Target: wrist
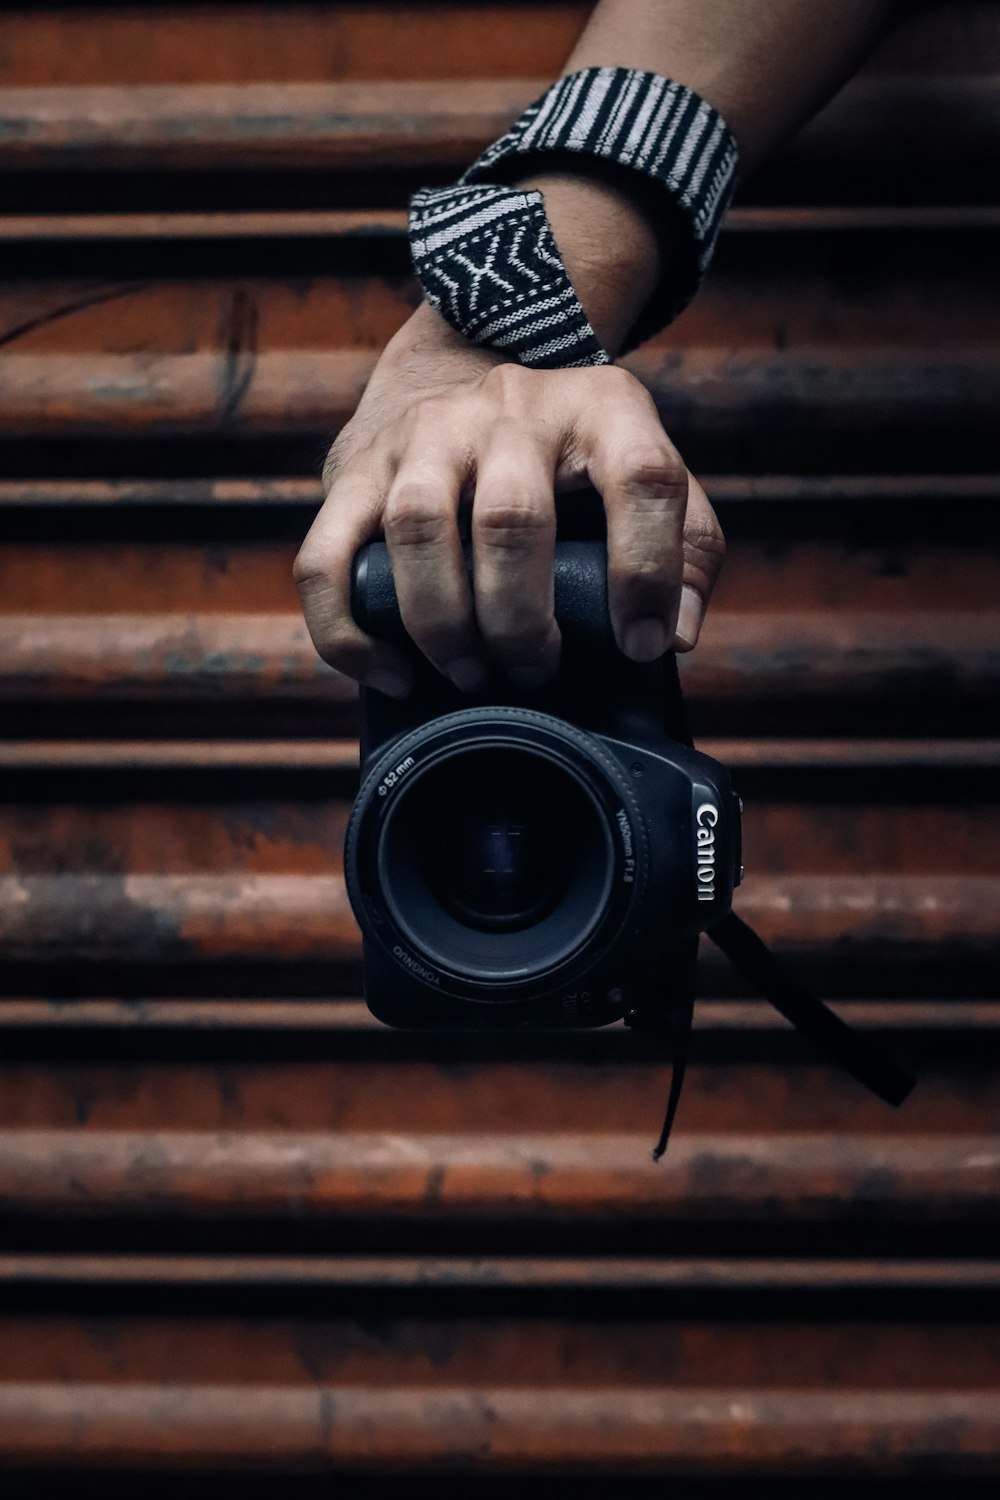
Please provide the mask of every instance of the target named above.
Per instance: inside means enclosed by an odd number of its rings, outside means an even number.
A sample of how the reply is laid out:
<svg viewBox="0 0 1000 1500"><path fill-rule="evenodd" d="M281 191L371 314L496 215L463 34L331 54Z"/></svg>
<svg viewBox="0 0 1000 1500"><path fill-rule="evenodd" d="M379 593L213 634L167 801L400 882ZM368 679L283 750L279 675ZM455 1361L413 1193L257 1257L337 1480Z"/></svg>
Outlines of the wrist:
<svg viewBox="0 0 1000 1500"><path fill-rule="evenodd" d="M622 175L574 162L570 168L541 172L517 179L513 186L542 192L547 217L568 276L597 338L614 358L655 290L670 252L669 237L654 227L655 220L641 183L626 188ZM656 204L661 221L670 221L660 202Z"/></svg>
<svg viewBox="0 0 1000 1500"><path fill-rule="evenodd" d="M510 362L501 351L491 347L472 343L459 332L427 301L422 301L385 346L376 369L396 372L414 359L420 360L421 380L434 368L436 360L441 362L442 374L454 369L456 363L463 362L472 370L483 372L494 365Z"/></svg>

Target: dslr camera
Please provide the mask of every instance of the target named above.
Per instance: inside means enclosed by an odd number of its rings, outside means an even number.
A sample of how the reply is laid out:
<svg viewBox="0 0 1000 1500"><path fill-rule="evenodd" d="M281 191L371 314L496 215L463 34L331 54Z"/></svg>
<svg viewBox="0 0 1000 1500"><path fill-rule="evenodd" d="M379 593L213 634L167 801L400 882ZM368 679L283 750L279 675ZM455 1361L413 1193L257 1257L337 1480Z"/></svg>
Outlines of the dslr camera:
<svg viewBox="0 0 1000 1500"><path fill-rule="evenodd" d="M419 659L415 691L405 703L362 689L362 778L345 837L345 870L348 895L363 934L367 1004L381 1021L406 1028L463 1029L592 1027L619 1020L655 1022L692 999L697 936L727 915L740 874L740 807L725 767L686 744L674 657L649 664L631 663L616 648L608 615L605 544L591 540L560 540L555 551L555 609L564 644L557 680L537 694L494 688L472 699ZM401 624L386 547L374 542L354 561L353 612L363 630L415 651Z"/></svg>

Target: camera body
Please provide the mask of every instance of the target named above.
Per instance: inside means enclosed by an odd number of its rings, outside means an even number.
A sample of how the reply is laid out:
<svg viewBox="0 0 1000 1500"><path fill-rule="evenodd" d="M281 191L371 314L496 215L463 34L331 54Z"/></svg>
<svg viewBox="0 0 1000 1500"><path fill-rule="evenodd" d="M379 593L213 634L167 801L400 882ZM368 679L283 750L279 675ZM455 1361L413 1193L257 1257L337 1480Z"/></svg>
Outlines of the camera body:
<svg viewBox="0 0 1000 1500"><path fill-rule="evenodd" d="M727 915L740 874L740 808L725 767L686 745L674 657L649 664L634 664L617 651L608 617L605 546L597 541L560 541L555 552L555 608L564 650L557 680L538 694L492 688L470 700L420 659L415 690L405 703L362 689L362 778L345 839L345 875L349 897L363 934L367 1005L378 1018L394 1026L441 1029L596 1027L621 1019L654 1021L691 1000L698 935ZM414 651L401 624L386 548L376 542L361 551L354 566L353 611L363 630Z"/></svg>

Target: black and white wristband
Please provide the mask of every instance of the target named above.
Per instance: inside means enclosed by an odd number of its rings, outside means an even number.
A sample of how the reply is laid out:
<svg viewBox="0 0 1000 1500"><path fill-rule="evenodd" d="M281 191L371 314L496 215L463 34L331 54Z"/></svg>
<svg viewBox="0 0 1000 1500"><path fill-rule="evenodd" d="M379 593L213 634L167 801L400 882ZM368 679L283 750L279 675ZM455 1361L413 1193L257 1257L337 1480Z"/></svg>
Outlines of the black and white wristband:
<svg viewBox="0 0 1000 1500"><path fill-rule="evenodd" d="M491 145L454 186L417 191L410 204L410 245L413 262L427 298L455 328L472 341L503 349L523 364L539 368L567 368L611 362L588 321L562 263L540 194L504 186L503 179L517 171L518 159L554 152L590 155L641 173L664 190L664 212L674 224L668 271L625 342L624 353L670 322L690 301L709 262L736 181L737 146L724 120L709 103L682 85L642 70L597 67L567 76L526 109L505 135Z"/></svg>

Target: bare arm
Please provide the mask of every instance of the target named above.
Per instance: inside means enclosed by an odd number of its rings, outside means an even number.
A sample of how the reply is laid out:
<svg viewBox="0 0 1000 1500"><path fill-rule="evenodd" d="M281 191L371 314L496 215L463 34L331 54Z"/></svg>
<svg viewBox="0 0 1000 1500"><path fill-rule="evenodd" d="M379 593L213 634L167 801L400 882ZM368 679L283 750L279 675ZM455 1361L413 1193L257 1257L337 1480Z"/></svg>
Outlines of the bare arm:
<svg viewBox="0 0 1000 1500"><path fill-rule="evenodd" d="M723 115L739 144L741 176L746 176L822 106L854 71L902 7L897 0L601 0L563 71L599 66L643 68L674 79L708 100ZM661 246L648 211L649 196L622 188L632 174L621 174L612 185L602 173L588 173L586 157L566 173L539 172L518 180L545 193L547 213L571 279L600 339L615 354L661 274Z"/></svg>
<svg viewBox="0 0 1000 1500"><path fill-rule="evenodd" d="M334 444L326 469L327 498L295 566L306 618L320 654L341 670L390 692L406 693L410 674L398 653L363 636L349 615L349 576L352 557L361 544L382 529L388 542L403 621L424 654L463 689L475 689L496 666L528 684L539 684L555 670L560 647L551 605L555 493L593 483L603 496L608 517L610 610L619 646L638 661L693 647L722 561L723 537L709 502L664 432L648 392L624 370L606 367L567 371L526 371L494 351L469 345L424 303L389 344L354 417ZM600 0L565 70L608 65L639 67L670 77L703 95L721 112L738 139L744 175L823 103L859 62L902 7L898 0ZM530 163L522 183L539 188L571 280L599 338L614 355L670 260L671 241L658 230L648 193L628 177L589 167L585 159L559 172ZM458 516L471 503L475 596L463 568Z"/></svg>

